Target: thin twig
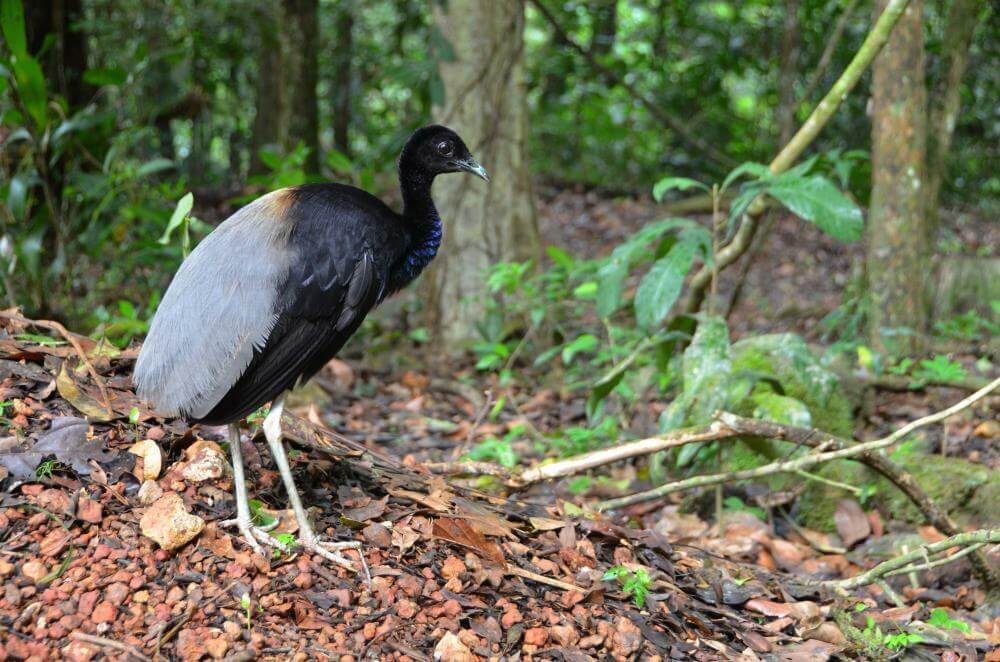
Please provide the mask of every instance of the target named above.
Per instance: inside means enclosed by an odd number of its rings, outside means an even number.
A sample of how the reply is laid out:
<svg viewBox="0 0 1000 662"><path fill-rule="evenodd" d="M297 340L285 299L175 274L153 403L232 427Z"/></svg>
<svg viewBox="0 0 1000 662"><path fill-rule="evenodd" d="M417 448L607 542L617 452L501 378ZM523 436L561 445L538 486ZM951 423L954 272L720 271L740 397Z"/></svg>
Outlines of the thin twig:
<svg viewBox="0 0 1000 662"><path fill-rule="evenodd" d="M70 639L97 646L103 648L118 651L139 660L145 662L149 662L151 659L134 646L107 638L78 631L74 631L69 634Z"/></svg>
<svg viewBox="0 0 1000 662"><path fill-rule="evenodd" d="M540 583L548 585L568 591L573 590L577 591L581 593L586 593L586 590L578 586L541 575L513 565L508 564L506 570L509 574Z"/></svg>
<svg viewBox="0 0 1000 662"><path fill-rule="evenodd" d="M70 343L86 367L89 374L99 390L104 401L104 405L109 415L114 416L109 395L105 384L74 335L70 332L59 322L47 320L32 320L10 311L0 311L0 318L3 318L58 332L62 337Z"/></svg>
<svg viewBox="0 0 1000 662"><path fill-rule="evenodd" d="M986 543L976 543L959 551L952 555L939 559L919 564L915 564L885 573L886 578L901 574L905 574L927 570L944 565L948 564L958 559L977 551L986 545Z"/></svg>
<svg viewBox="0 0 1000 662"><path fill-rule="evenodd" d="M881 563L869 570L847 579L824 582L829 586L840 589L849 589L873 583L890 575L888 574L898 570L909 572L914 569L910 567L913 562L926 556L945 552L952 547L965 547L974 546L978 549L984 545L1000 543L1000 529L983 529L975 531L958 534L937 542L924 545L917 549ZM958 555L947 556L948 561L956 560ZM962 550L967 554L972 552Z"/></svg>

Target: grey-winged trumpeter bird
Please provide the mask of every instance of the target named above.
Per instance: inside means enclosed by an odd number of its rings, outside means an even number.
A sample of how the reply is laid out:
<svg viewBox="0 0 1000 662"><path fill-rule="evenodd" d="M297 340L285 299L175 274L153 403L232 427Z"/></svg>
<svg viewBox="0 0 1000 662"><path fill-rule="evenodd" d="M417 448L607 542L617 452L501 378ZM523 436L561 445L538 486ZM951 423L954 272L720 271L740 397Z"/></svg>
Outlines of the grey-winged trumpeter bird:
<svg viewBox="0 0 1000 662"><path fill-rule="evenodd" d="M298 495L284 447L280 422L285 392L310 378L336 354L377 304L415 279L437 254L443 227L431 196L431 184L438 173L467 172L489 179L456 132L441 126L427 126L416 131L407 141L397 162L404 209L398 214L375 197L358 188L332 183L303 185L274 191L241 208L201 241L180 266L158 308L136 364L134 376L138 394L163 415L183 417L191 421L215 425L228 424L237 510L235 518L222 524L237 527L250 547L260 552L260 543L280 546L272 536L252 523L240 446L239 421L270 401L271 407L262 427L297 520L299 542L304 548L349 568L352 564L339 551L360 546L357 542L325 542L314 532Z"/></svg>

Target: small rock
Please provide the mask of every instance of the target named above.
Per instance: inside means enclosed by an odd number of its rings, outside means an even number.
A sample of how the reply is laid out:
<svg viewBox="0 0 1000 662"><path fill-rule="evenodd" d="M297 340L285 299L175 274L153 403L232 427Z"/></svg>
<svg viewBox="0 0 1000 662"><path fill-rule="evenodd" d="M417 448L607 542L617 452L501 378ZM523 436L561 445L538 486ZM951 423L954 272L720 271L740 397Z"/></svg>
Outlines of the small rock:
<svg viewBox="0 0 1000 662"><path fill-rule="evenodd" d="M548 639L549 634L546 628L537 627L528 629L524 634L524 645L544 646Z"/></svg>
<svg viewBox="0 0 1000 662"><path fill-rule="evenodd" d="M205 645L208 653L213 659L221 659L225 657L229 649L229 642L224 637L218 637L207 641Z"/></svg>
<svg viewBox="0 0 1000 662"><path fill-rule="evenodd" d="M91 615L91 620L95 623L109 623L115 620L117 613L117 609L111 602L104 600L97 604Z"/></svg>
<svg viewBox="0 0 1000 662"><path fill-rule="evenodd" d="M78 641L71 641L61 652L65 659L71 662L89 662L100 652L97 647Z"/></svg>
<svg viewBox="0 0 1000 662"><path fill-rule="evenodd" d="M121 582L117 582L107 587L104 594L105 600L111 603L117 608L123 604L129 593L129 586Z"/></svg>
<svg viewBox="0 0 1000 662"><path fill-rule="evenodd" d="M473 662L474 658L470 649L452 632L447 632L438 643L434 651L434 660L442 662Z"/></svg>
<svg viewBox="0 0 1000 662"><path fill-rule="evenodd" d="M40 544L40 551L43 556L50 557L55 557L61 554L65 550L69 543L70 534L65 530L60 527L52 530L43 538Z"/></svg>
<svg viewBox="0 0 1000 662"><path fill-rule="evenodd" d="M613 645L616 654L621 655L623 660L630 657L641 648L643 641L643 637L639 628L628 618L624 616L620 616L615 622L615 631L613 635Z"/></svg>
<svg viewBox="0 0 1000 662"><path fill-rule="evenodd" d="M206 647L204 642L198 637L193 629L183 629L178 633L175 651L178 657L183 660L198 660L206 653Z"/></svg>
<svg viewBox="0 0 1000 662"><path fill-rule="evenodd" d="M14 571L15 567L12 563L4 560L0 560L0 577L6 577L10 575Z"/></svg>
<svg viewBox="0 0 1000 662"><path fill-rule="evenodd" d="M38 560L31 560L24 563L21 568L21 573L26 577L36 583L48 574L48 570L45 564Z"/></svg>
<svg viewBox="0 0 1000 662"><path fill-rule="evenodd" d="M447 580L466 572L467 568L463 560L454 556L449 556L442 565L441 572L442 577Z"/></svg>
<svg viewBox="0 0 1000 662"><path fill-rule="evenodd" d="M139 480L144 481L154 480L159 477L162 467L163 458L161 450L156 442L151 439L145 439L134 444L128 451L141 459L141 465L138 461L133 473Z"/></svg>
<svg viewBox="0 0 1000 662"><path fill-rule="evenodd" d="M41 491L37 498L37 503L40 507L53 513L71 516L73 513L72 503L65 490L52 488ZM43 521L49 517L44 513L38 513L42 516Z"/></svg>
<svg viewBox="0 0 1000 662"><path fill-rule="evenodd" d="M80 597L77 608L77 612L80 616L89 617L95 607L96 603L100 596L98 591L94 590L83 593Z"/></svg>
<svg viewBox="0 0 1000 662"><path fill-rule="evenodd" d="M180 471L181 476L186 480L192 483L198 483L216 479L221 477L225 474L228 467L225 454L219 445L209 440L198 440L185 451L188 460Z"/></svg>
<svg viewBox="0 0 1000 662"><path fill-rule="evenodd" d="M399 617L405 619L409 619L416 615L419 609L416 603L407 599L402 599L396 603L396 612Z"/></svg>
<svg viewBox="0 0 1000 662"><path fill-rule="evenodd" d="M232 621L225 621L223 624L223 630L227 639L231 641L235 641L239 639L242 633L242 627L238 624Z"/></svg>
<svg viewBox="0 0 1000 662"><path fill-rule="evenodd" d="M172 550L182 546L193 539L203 530L205 523L203 519L186 511L183 500L178 493L168 493L156 501L146 512L140 520L140 526L143 534L156 542L165 550Z"/></svg>
<svg viewBox="0 0 1000 662"><path fill-rule="evenodd" d="M550 629L549 634L553 642L563 647L572 647L581 639L575 627L569 623L565 625L558 625L554 626Z"/></svg>
<svg viewBox="0 0 1000 662"><path fill-rule="evenodd" d="M387 527L381 524L375 523L367 526L362 530L362 534L367 542L373 546L381 548L388 548L392 543L392 533Z"/></svg>
<svg viewBox="0 0 1000 662"><path fill-rule="evenodd" d="M504 613L501 617L501 625L505 630L510 628L515 624L523 621L523 616L516 607L504 612Z"/></svg>
<svg viewBox="0 0 1000 662"><path fill-rule="evenodd" d="M78 502L77 509L77 518L85 522L93 524L99 524L103 518L103 508L102 504L86 496L81 496Z"/></svg>
<svg viewBox="0 0 1000 662"><path fill-rule="evenodd" d="M134 593L132 599L134 603L143 604L147 603L149 599L149 590L139 590Z"/></svg>
<svg viewBox="0 0 1000 662"><path fill-rule="evenodd" d="M163 490L158 483L153 480L146 480L140 487L136 494L139 504L148 506L153 503L163 495Z"/></svg>

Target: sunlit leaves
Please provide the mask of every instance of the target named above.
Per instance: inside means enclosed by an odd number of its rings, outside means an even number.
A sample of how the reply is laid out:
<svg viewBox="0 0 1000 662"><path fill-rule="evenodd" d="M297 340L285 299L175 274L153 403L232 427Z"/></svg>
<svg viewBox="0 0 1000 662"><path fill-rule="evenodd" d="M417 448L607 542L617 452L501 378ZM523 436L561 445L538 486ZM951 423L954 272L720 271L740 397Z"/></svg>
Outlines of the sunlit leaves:
<svg viewBox="0 0 1000 662"><path fill-rule="evenodd" d="M815 224L820 230L833 237L842 241L858 241L861 237L864 225L862 212L856 204L841 192L827 178L820 176L779 181L767 187L766 191L796 215Z"/></svg>
<svg viewBox="0 0 1000 662"><path fill-rule="evenodd" d="M709 190L707 186L697 180L681 177L669 177L660 180L653 186L653 196L656 201L660 202L668 191L673 190L683 191L692 188L698 188L707 191Z"/></svg>
<svg viewBox="0 0 1000 662"><path fill-rule="evenodd" d="M189 192L180 199L177 204L159 241L162 245L169 244L172 233L184 223L193 207L194 200L193 194Z"/></svg>
<svg viewBox="0 0 1000 662"><path fill-rule="evenodd" d="M21 0L0 0L0 27L9 49L16 56L27 55L27 46L24 13Z"/></svg>
<svg viewBox="0 0 1000 662"><path fill-rule="evenodd" d="M691 267L697 250L697 244L693 241L678 241L664 257L655 262L641 282L636 292L635 299L636 316L640 327L644 329L650 329L662 321L673 306L679 296L684 278Z"/></svg>

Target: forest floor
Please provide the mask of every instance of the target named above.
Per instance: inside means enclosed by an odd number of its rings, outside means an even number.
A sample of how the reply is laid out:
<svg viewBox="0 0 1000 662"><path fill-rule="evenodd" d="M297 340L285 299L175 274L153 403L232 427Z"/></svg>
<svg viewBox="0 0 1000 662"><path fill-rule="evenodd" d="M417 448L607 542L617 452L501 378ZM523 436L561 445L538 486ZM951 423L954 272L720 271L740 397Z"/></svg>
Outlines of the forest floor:
<svg viewBox="0 0 1000 662"><path fill-rule="evenodd" d="M620 493L615 480L636 477L628 466L607 471L613 478L576 497L565 482L538 485L506 498L496 491L486 497L426 472L425 463L455 460L470 443L506 434L518 419L481 420L485 399L471 361L374 370L351 358L333 362L320 377L327 393L292 411L388 457L398 474L373 471L369 456L336 461L312 449L293 454L293 470L319 529L332 538L361 540L373 582L305 553L258 555L216 523L234 513L223 428L190 429L180 421L159 419L137 402L128 385L135 349L107 357L79 338L117 413L110 422L102 407L103 395L87 369L70 369L79 352L68 343L38 344L34 329L8 318L0 336L0 397L11 435L0 440L0 453L8 453L0 505L0 659L380 659L413 660L533 659L823 660L834 656L888 658L898 654L887 642L900 644L911 659L1000 660L1000 607L991 606L966 560L906 576L839 595L820 582L849 577L902 550L944 538L934 529L893 520L897 513L838 507L838 534L793 527L778 507L729 509L716 524L713 513L681 512L682 494L607 516L586 512L587 501ZM778 221L731 318L734 335L793 330L816 342L819 320L838 305L859 246L844 247L799 222ZM541 220L545 236L576 254L591 255L661 215L649 204L562 192L546 198ZM856 438L876 438L967 395L951 388L904 392L873 391L857 423ZM926 432L933 443L995 471L1000 467L996 398ZM583 422L583 394L541 387L522 391L520 412L541 434ZM278 532L290 532L283 489L262 444L243 439L252 497L263 503L259 517L279 519ZM197 536L169 552L143 534L153 531L169 540ZM50 451L66 463L36 471L37 460ZM637 571L609 581L604 574L617 565ZM973 229L966 241L985 242L990 230ZM25 467L9 457L21 452Z"/></svg>

